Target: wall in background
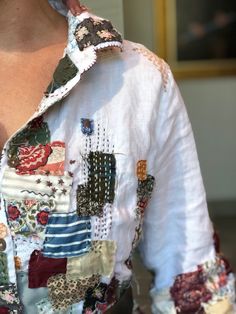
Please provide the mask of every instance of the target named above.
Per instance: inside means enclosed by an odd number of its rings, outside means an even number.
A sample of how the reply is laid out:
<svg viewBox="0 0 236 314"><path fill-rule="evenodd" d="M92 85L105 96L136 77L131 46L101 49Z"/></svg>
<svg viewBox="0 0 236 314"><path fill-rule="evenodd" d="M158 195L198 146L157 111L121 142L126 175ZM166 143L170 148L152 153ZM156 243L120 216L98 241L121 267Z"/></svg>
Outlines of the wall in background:
<svg viewBox="0 0 236 314"><path fill-rule="evenodd" d="M123 9L123 1L121 0L85 0L81 2L93 11L95 14L111 20L117 29L122 33L124 33Z"/></svg>
<svg viewBox="0 0 236 314"><path fill-rule="evenodd" d="M194 132L202 171L208 198L210 200L231 200L236 199L236 77L222 77L220 78L196 79L177 81L186 104ZM155 33L154 24L155 18L153 1L159 0L124 0L125 32L127 39L140 42L144 44L150 49L154 51L158 51L158 44L155 40Z"/></svg>

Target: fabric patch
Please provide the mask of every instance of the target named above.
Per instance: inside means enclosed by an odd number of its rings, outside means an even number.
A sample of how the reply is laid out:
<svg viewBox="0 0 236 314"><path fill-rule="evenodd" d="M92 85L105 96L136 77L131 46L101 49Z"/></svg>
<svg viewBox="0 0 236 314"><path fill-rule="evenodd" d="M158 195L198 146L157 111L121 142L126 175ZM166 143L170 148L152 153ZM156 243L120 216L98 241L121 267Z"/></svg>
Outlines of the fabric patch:
<svg viewBox="0 0 236 314"><path fill-rule="evenodd" d="M38 314L55 314L55 312L53 308L51 303L50 302L46 297L36 304L37 308ZM78 304L73 304L66 309L68 310L57 310L56 314L77 314L81 312L80 310L81 306Z"/></svg>
<svg viewBox="0 0 236 314"><path fill-rule="evenodd" d="M43 240L37 236L35 235L25 237L25 236L18 234L13 238L14 244L15 259L16 269L22 272L28 272L28 270L29 260L31 255L34 250L41 250L43 247Z"/></svg>
<svg viewBox="0 0 236 314"><path fill-rule="evenodd" d="M114 276L109 285L108 285L104 283L100 283L99 285L95 285L93 288L89 288L86 293L83 310L83 314L88 314L93 313L96 309L99 313L103 313L105 312L116 303L118 302L125 292L130 286L131 280L120 283Z"/></svg>
<svg viewBox="0 0 236 314"><path fill-rule="evenodd" d="M204 309L203 305L205 306L208 304L216 303L231 294L225 263L223 259L218 257L213 261L211 261L199 266L197 271L183 274L177 276L173 285L170 290L171 295L175 303L176 308L183 313L194 312L200 313L204 313Z"/></svg>
<svg viewBox="0 0 236 314"><path fill-rule="evenodd" d="M68 55L66 54L59 62L59 63L53 75L53 77L52 81L49 85L45 93L45 96L47 96L51 93L52 93L56 90L62 86L66 85L69 81L75 77L78 72L78 70Z"/></svg>
<svg viewBox="0 0 236 314"><path fill-rule="evenodd" d="M44 257L40 251L35 250L31 255L29 262L28 278L29 282L29 288L34 288L47 287L47 282L50 277L59 274L65 274L66 272L67 259L65 258L57 258L55 259Z"/></svg>
<svg viewBox="0 0 236 314"><path fill-rule="evenodd" d="M139 162L138 160L137 167L137 176L140 181L143 181L147 179L147 161L145 160L140 160Z"/></svg>
<svg viewBox="0 0 236 314"><path fill-rule="evenodd" d="M100 305L101 310L102 308L101 306L103 306L103 311L104 310L108 307L107 306L105 299L105 295L107 288L107 284L103 283L98 284L100 285L96 285L92 288L89 288L86 293L85 298L83 309L83 314L87 314L92 313L96 310L97 306L99 306Z"/></svg>
<svg viewBox="0 0 236 314"><path fill-rule="evenodd" d="M90 277L93 274L98 274L104 276L110 277L112 273L114 268L116 247L116 243L113 241L93 241L90 252L80 257L72 258L68 259L67 268L67 278L72 279L77 279Z"/></svg>
<svg viewBox="0 0 236 314"><path fill-rule="evenodd" d="M147 175L147 177L145 180L141 181L139 179L138 183L137 194L137 213L139 220L140 218L143 219L144 217L144 212L147 206L149 201L151 198L155 183L155 179L153 176L149 175Z"/></svg>
<svg viewBox="0 0 236 314"><path fill-rule="evenodd" d="M19 163L16 167L16 173L21 175L26 174L34 174L36 169L40 168L42 166L46 165L48 158L52 151L50 145L48 144L44 145L40 144L36 146L25 146L19 147L18 151L18 155Z"/></svg>
<svg viewBox="0 0 236 314"><path fill-rule="evenodd" d="M34 119L30 122L28 124L25 128L14 136L9 143L9 147L7 153L8 159L8 163L9 167L15 168L19 165L20 161L19 162L18 151L19 147L30 146L47 145L50 141L50 131L47 123L43 121L43 117L41 116Z"/></svg>
<svg viewBox="0 0 236 314"><path fill-rule="evenodd" d="M62 176L46 175L48 176L38 175L27 175L21 176L17 175L13 169L7 168L4 173L2 184L2 193L5 199L11 201L12 199L20 201L33 199L41 202L43 201L48 202L52 200L56 202L56 210L63 212L68 212L70 204L70 194L72 182L72 178L66 173Z"/></svg>
<svg viewBox="0 0 236 314"><path fill-rule="evenodd" d="M71 305L79 302L85 298L86 292L90 287L93 287L99 283L100 277L101 276L95 275L89 278L78 280L68 280L64 274L60 274L49 278L48 283L49 295L49 299L55 311L56 310L65 310Z"/></svg>
<svg viewBox="0 0 236 314"><path fill-rule="evenodd" d="M88 182L84 185L79 185L77 191L77 212L79 216L97 216L101 217L103 213L103 208L106 203L112 204L114 200L115 192L114 194L115 186L116 166L116 162L115 158L113 154L108 154L100 152L90 152L87 160L88 164L89 171L88 176Z"/></svg>
<svg viewBox="0 0 236 314"><path fill-rule="evenodd" d="M221 313L233 314L235 313L232 304L228 298L224 298L226 299L220 300L217 303L208 305L205 307L204 308L205 313L203 314L223 314Z"/></svg>
<svg viewBox="0 0 236 314"><path fill-rule="evenodd" d="M99 45L100 43L104 43L117 41L121 43L122 41L121 35L114 29L110 21L92 18L91 17L85 19L80 23L77 26L74 34L79 48L82 51L86 48L92 45L95 46Z"/></svg>
<svg viewBox="0 0 236 314"><path fill-rule="evenodd" d="M0 288L0 306L4 306L10 309L11 310L20 310L21 308L21 306L19 298L17 292L16 285L14 284L10 284L6 285L1 285Z"/></svg>
<svg viewBox="0 0 236 314"><path fill-rule="evenodd" d="M5 253L0 252L0 285L5 285L9 283L8 269L7 256Z"/></svg>
<svg viewBox="0 0 236 314"><path fill-rule="evenodd" d="M56 206L54 201L52 200L45 202L44 201L40 202L35 200L31 200L17 201L14 200L10 201L6 201L6 211L10 228L14 235L19 233L24 235L37 234L43 233L48 220L49 213L54 210Z"/></svg>
<svg viewBox="0 0 236 314"><path fill-rule="evenodd" d="M7 226L5 224L1 223L0 224L0 239L4 239L8 234Z"/></svg>
<svg viewBox="0 0 236 314"><path fill-rule="evenodd" d="M37 169L36 174L49 175L62 176L64 175L65 165L65 142L56 141L49 144L51 149L51 153L49 156L46 164ZM59 182L59 186L63 184Z"/></svg>
<svg viewBox="0 0 236 314"><path fill-rule="evenodd" d="M82 133L88 136L92 135L94 132L94 121L89 119L82 118L81 121L81 127Z"/></svg>
<svg viewBox="0 0 236 314"><path fill-rule="evenodd" d="M135 248L139 242L142 232L142 228L144 217L145 210L152 195L155 183L155 179L152 175L147 175L147 177L144 181L138 180L137 197L136 217L138 222L138 224L136 227L135 232L135 236L132 245L133 248Z"/></svg>
<svg viewBox="0 0 236 314"><path fill-rule="evenodd" d="M49 217L48 223L46 228L44 246L43 251L43 255L46 257L58 258L73 257L79 256L83 254L88 252L91 246L91 222L89 217L79 218L76 212L66 214L60 213L52 213Z"/></svg>
<svg viewBox="0 0 236 314"><path fill-rule="evenodd" d="M6 241L4 239L0 239L0 252L2 252L6 250Z"/></svg>

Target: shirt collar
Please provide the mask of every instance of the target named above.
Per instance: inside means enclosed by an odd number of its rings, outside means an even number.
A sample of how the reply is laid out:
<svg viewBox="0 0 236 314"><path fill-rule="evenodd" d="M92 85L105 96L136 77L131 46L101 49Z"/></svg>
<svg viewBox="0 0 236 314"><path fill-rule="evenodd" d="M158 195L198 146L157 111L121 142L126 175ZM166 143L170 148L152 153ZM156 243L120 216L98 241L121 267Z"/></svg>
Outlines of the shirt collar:
<svg viewBox="0 0 236 314"><path fill-rule="evenodd" d="M80 81L82 75L92 67L97 62L97 52L105 48L112 47L117 47L122 48L122 37L109 21L103 19L88 12L84 12L78 16L74 16L70 11L67 12L68 28L68 42L63 55L57 66L53 75L53 78L40 104L37 114L43 114L47 109L67 96L72 88ZM55 1L53 2L59 4L59 2Z"/></svg>

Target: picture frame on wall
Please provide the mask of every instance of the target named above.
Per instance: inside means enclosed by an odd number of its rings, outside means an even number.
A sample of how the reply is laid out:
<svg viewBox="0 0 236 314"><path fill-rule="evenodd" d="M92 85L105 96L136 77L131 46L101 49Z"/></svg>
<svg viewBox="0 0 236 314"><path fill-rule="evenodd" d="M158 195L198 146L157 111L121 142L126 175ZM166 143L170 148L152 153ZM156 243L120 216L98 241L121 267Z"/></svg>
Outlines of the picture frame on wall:
<svg viewBox="0 0 236 314"><path fill-rule="evenodd" d="M156 19L158 32L157 39L158 55L164 58L170 65L174 73L177 78L202 77L207 76L236 75L236 0L156 0Z"/></svg>

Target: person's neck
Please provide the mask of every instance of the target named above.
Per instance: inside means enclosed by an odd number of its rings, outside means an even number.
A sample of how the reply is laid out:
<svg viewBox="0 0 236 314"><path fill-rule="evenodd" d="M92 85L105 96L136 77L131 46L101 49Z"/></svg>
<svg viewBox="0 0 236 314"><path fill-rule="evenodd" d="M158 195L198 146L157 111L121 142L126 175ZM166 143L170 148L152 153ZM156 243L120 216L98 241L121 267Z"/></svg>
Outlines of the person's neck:
<svg viewBox="0 0 236 314"><path fill-rule="evenodd" d="M46 46L49 44L59 44L65 42L67 35L67 24L65 18L53 9L49 4L47 0L0 0L0 50L5 51L32 51L37 50Z"/></svg>

